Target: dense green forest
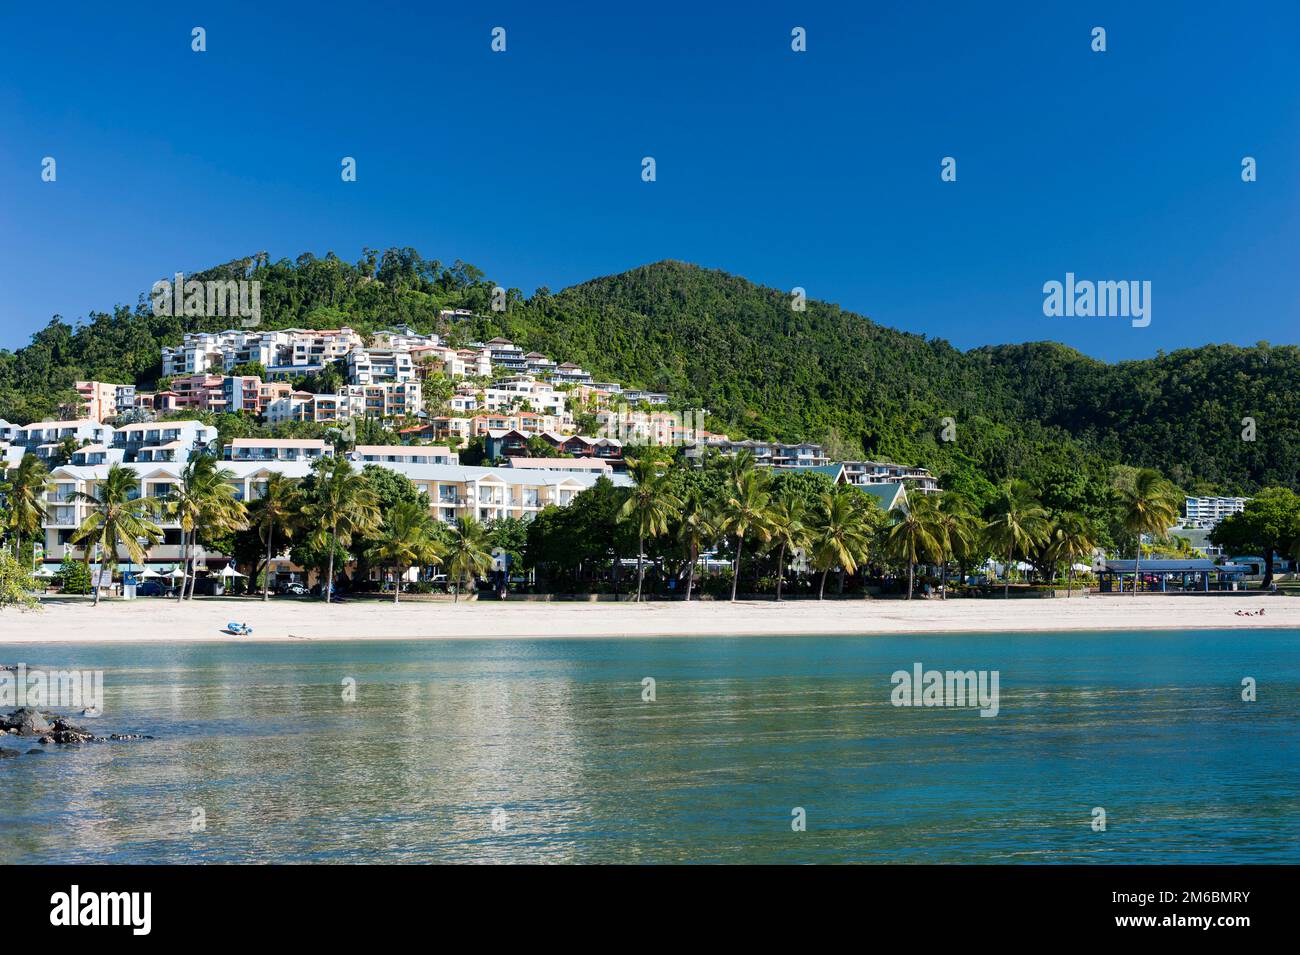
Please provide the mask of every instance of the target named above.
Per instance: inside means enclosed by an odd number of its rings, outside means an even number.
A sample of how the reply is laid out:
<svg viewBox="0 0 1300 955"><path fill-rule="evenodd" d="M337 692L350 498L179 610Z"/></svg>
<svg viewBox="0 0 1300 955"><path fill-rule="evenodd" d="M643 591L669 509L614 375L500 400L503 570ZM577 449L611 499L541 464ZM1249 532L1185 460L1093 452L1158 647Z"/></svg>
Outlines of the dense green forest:
<svg viewBox="0 0 1300 955"><path fill-rule="evenodd" d="M877 457L932 467L950 485L985 499L994 484L1014 474L1062 491L1061 507L1086 508L1117 464L1156 467L1188 492L1250 492L1266 485L1296 486L1300 459L1300 348L1209 346L1109 365L1055 343L995 346L961 352L943 340L899 332L825 302L809 300L804 311L793 310L788 294L721 272L669 260L553 292L543 287L530 297L510 289L505 312L491 312L492 281L472 265L426 260L410 248L366 252L356 265L330 255L271 261L264 253L187 276L199 280L235 278L261 281L263 328L352 326L364 333L400 323L446 335L455 344L502 335L561 361L576 361L598 378L671 393L680 406L707 408L710 428L735 436L824 441L838 458ZM0 351L0 417L20 423L52 415L78 378L150 384L160 373L159 348L180 342L185 331L227 328L231 320L154 316L143 294L135 307L120 306L72 325L57 316L16 352ZM450 325L438 321L440 309L469 308L483 317ZM1244 418L1255 419L1254 441L1243 439Z"/></svg>

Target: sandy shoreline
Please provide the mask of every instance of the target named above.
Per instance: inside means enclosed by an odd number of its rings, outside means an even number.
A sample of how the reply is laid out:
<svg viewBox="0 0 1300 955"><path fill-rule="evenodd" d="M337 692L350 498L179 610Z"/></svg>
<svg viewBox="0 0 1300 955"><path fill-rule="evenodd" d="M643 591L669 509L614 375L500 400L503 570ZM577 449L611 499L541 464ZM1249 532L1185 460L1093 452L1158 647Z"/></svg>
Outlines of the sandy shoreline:
<svg viewBox="0 0 1300 955"><path fill-rule="evenodd" d="M765 602L619 603L410 603L394 606L388 603L364 602L327 606L317 602L274 600L270 602L199 600L180 606L173 600L143 599L132 602L104 602L97 609L86 603L50 603L40 612L0 611L0 644L99 642L264 642L298 640L514 638L727 635L861 635L912 633L1300 627L1300 600L1283 597L1081 597L1069 599L1027 600L881 600ZM243 620L256 629L253 637L232 637L220 631L232 619ZM1236 609L1267 609L1265 616L1239 617Z"/></svg>

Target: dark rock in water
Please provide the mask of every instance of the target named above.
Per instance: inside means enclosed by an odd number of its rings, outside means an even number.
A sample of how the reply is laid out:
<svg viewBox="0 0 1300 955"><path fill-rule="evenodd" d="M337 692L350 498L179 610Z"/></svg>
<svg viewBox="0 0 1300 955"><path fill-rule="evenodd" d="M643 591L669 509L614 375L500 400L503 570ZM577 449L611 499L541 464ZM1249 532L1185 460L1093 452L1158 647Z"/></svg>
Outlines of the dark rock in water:
<svg viewBox="0 0 1300 955"><path fill-rule="evenodd" d="M38 736L48 732L53 728L40 712L30 708L23 707L6 716L0 717L0 725L20 736Z"/></svg>
<svg viewBox="0 0 1300 955"><path fill-rule="evenodd" d="M44 755L47 751L37 748L32 748L27 751L27 755Z"/></svg>
<svg viewBox="0 0 1300 955"><path fill-rule="evenodd" d="M83 727L71 723L67 718L51 713L43 714L35 710L22 708L9 715L0 715L0 731L10 734L24 736L38 735L40 744L75 745L92 742L99 743L114 741L153 740L153 736L138 734L123 734L115 733L105 736L97 736ZM6 754L19 755L17 750L5 750ZM30 750L31 753L41 753L41 750Z"/></svg>
<svg viewBox="0 0 1300 955"><path fill-rule="evenodd" d="M21 754L18 750L0 747L0 759L9 758L15 758Z"/></svg>

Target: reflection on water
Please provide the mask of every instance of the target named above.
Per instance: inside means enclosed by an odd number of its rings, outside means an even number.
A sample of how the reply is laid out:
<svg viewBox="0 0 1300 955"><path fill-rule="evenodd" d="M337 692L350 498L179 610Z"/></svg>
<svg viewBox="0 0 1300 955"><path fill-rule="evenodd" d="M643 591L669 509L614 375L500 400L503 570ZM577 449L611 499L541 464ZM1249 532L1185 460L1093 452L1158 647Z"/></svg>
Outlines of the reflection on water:
<svg viewBox="0 0 1300 955"><path fill-rule="evenodd" d="M1289 630L1190 633L406 642L169 647L108 645L0 647L0 661L105 669L106 712L95 730L156 734L153 742L123 742L0 761L0 862L488 861L593 862L1299 862L1300 634ZM918 661L938 669L997 669L1001 675L1001 711L991 720L970 710L894 708L889 675ZM1239 683L1248 675L1259 681L1259 702L1242 703ZM807 832L791 831L791 808L807 810ZM1107 810L1107 832L1091 831L1091 810ZM643 703L641 679L655 678L657 700ZM346 678L356 680L356 702L343 701ZM505 811L504 832L491 827L495 808ZM207 829L190 832L199 809Z"/></svg>

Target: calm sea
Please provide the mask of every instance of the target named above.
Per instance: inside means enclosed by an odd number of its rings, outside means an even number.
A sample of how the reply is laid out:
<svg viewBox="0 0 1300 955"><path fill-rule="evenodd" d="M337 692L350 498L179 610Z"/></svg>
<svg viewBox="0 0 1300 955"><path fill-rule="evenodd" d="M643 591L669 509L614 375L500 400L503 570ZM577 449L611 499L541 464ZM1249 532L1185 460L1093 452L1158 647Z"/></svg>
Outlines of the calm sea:
<svg viewBox="0 0 1300 955"><path fill-rule="evenodd" d="M0 646L0 662L104 670L106 712L85 723L96 731L154 734L158 739L70 748L0 761L0 863L71 862L984 862L1199 863L1300 862L1300 632L1255 630L1139 633L327 643L172 646ZM998 671L1000 713L987 719L974 708L893 707L891 674L919 663L926 669ZM1257 681L1257 702L1241 700L1245 677ZM1106 831L1093 831L1095 808L1105 809ZM0 744L27 750L30 742L0 737ZM654 702L643 700L646 677L654 679ZM807 830L791 828L800 808Z"/></svg>

